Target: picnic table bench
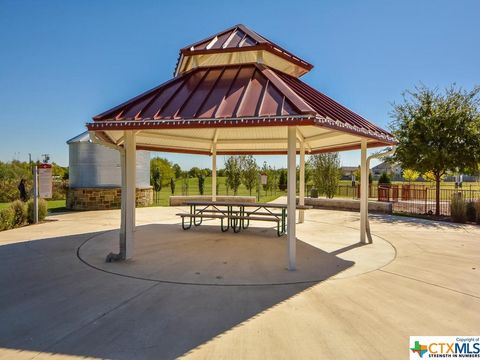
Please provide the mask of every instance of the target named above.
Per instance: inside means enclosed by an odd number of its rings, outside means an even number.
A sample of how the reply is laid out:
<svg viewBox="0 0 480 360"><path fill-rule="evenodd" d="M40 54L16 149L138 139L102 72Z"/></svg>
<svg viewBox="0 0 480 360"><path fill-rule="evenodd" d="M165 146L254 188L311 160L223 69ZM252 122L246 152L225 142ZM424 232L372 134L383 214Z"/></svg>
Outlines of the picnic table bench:
<svg viewBox="0 0 480 360"><path fill-rule="evenodd" d="M187 230L193 226L200 226L204 219L221 219L221 231L226 232L231 228L236 233L248 228L251 221L262 221L275 222L277 225L277 235L282 236L286 232L287 204L263 203L231 202L195 201L185 203L190 207L190 212L180 213L175 215L182 217L182 229ZM301 210L311 209L311 206L296 205L296 209Z"/></svg>

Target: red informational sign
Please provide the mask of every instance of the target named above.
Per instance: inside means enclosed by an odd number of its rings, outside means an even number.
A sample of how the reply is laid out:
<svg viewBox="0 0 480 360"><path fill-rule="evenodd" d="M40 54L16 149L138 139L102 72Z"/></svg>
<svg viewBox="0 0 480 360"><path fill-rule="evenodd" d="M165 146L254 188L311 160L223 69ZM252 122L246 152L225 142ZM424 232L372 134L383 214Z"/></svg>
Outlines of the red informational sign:
<svg viewBox="0 0 480 360"><path fill-rule="evenodd" d="M47 199L52 197L52 164L42 164L38 165L38 188L40 198L47 198Z"/></svg>

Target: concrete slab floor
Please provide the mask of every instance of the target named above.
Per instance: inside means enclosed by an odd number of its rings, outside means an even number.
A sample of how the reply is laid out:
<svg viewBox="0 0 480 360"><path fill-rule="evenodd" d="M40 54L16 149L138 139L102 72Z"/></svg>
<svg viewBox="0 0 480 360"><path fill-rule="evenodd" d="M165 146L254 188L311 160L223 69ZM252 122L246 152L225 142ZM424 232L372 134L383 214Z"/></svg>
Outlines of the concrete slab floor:
<svg viewBox="0 0 480 360"><path fill-rule="evenodd" d="M478 335L480 328L480 227L450 224L392 216L371 215L374 246L357 247L355 235L358 231L359 217L358 213L318 210L306 211L306 222L298 227L300 271L292 275L301 283L286 285L257 285L268 282L284 282L293 276L278 265L285 261L283 241L265 227L256 226L240 234L222 234L215 225L182 232L175 217L176 208L144 208L137 211L138 234L137 257L134 262L106 269L101 252L116 246L115 230L119 225L119 211L78 212L52 216L50 222L0 233L0 359L84 358L139 359L170 359L179 357L205 359L253 358L300 359L332 358L341 359L402 359L408 356L409 335ZM189 285L161 282L165 276L174 281L200 280L217 286ZM87 265L77 257L77 249L83 244L80 255L102 271ZM220 286L227 284L243 283L253 279L257 286ZM104 271L114 270L122 275Z"/></svg>

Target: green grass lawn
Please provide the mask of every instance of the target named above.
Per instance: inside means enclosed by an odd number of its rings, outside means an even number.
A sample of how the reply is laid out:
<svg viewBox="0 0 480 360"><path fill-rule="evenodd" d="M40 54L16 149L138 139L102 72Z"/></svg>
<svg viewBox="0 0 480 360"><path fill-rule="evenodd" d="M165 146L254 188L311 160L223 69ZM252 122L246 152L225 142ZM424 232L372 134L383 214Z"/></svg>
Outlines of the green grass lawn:
<svg viewBox="0 0 480 360"><path fill-rule="evenodd" d="M66 201L64 200L49 200L47 201L48 205L48 211L53 213L56 212L66 211ZM2 209L8 207L10 203L0 203L0 209Z"/></svg>
<svg viewBox="0 0 480 360"><path fill-rule="evenodd" d="M198 178L190 178L188 181L188 194L186 191L182 191L183 179L176 180L175 195L199 195ZM168 206L169 202L169 197L172 195L170 185L163 187L161 191L155 196L154 206ZM262 187L260 197L260 202L266 202L271 201L281 196L285 196L286 192L278 190L272 193L270 192L266 193ZM217 177L218 190L217 195L227 195L227 190L225 184L226 177ZM212 195L211 181L212 181L211 177L205 178L204 195ZM240 196L249 196L250 194L249 190L242 184L239 189L237 195ZM257 194L256 189L253 189L251 195L256 196ZM229 189L228 195L233 195L233 191Z"/></svg>

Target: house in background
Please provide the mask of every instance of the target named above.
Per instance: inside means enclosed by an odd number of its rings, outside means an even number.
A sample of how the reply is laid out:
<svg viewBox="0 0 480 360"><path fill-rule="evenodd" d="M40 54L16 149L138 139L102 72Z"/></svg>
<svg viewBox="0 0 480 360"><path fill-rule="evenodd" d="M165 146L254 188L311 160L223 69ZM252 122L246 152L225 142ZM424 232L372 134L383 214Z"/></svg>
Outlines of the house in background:
<svg viewBox="0 0 480 360"><path fill-rule="evenodd" d="M371 170L372 176L374 180L378 180L383 173L386 173L391 176L391 180L396 181L402 181L403 179L402 172L403 174L403 169L397 164L392 164L385 162L383 162L371 168Z"/></svg>
<svg viewBox="0 0 480 360"><path fill-rule="evenodd" d="M339 169L341 169L341 179L344 180L352 180L352 176L359 168L356 166L343 166Z"/></svg>

